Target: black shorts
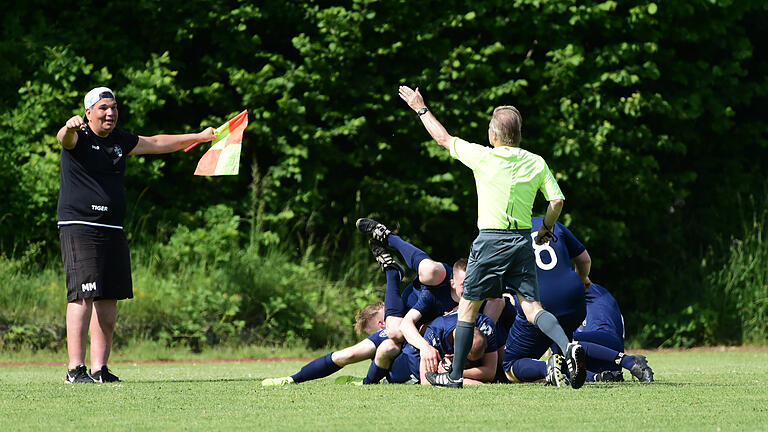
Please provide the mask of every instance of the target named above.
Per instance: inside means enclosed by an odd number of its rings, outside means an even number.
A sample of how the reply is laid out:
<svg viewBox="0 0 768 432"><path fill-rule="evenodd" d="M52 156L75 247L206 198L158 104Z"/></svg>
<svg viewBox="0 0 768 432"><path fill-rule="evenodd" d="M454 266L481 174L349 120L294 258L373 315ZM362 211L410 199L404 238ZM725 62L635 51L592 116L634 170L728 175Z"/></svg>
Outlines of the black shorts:
<svg viewBox="0 0 768 432"><path fill-rule="evenodd" d="M529 301L539 301L538 285L535 258L531 242L530 230L502 230L482 229L473 243L470 251L464 285L463 298L470 300L484 300L488 298L500 298L505 291L513 290Z"/></svg>
<svg viewBox="0 0 768 432"><path fill-rule="evenodd" d="M81 225L67 225L60 227L60 238L63 262L66 273L67 301L71 302L81 299L90 298L95 300L110 299L119 300L133 298L130 256L127 239L123 231L119 229Z"/></svg>

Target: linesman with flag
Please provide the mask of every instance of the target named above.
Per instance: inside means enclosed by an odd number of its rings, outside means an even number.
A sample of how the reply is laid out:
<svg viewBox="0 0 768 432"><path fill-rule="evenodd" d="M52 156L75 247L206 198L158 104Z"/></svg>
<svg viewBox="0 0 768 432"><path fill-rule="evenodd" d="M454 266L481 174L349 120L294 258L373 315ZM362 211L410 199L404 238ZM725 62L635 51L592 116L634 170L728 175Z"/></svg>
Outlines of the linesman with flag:
<svg viewBox="0 0 768 432"><path fill-rule="evenodd" d="M116 129L118 118L118 106L115 92L105 86L91 89L84 97L85 119L79 115L72 116L58 132L57 138L62 147L60 165L60 189L58 205L58 223L63 261L66 273L67 297L66 325L67 331L68 369L65 381L71 383L115 382L120 380L107 367L117 316L117 300L133 298L129 249L123 226L126 210L126 195L124 183L127 155L172 153L196 142L208 142L215 138L214 129L210 127L198 133L167 135L142 136ZM85 368L86 347L90 329L90 374Z"/></svg>

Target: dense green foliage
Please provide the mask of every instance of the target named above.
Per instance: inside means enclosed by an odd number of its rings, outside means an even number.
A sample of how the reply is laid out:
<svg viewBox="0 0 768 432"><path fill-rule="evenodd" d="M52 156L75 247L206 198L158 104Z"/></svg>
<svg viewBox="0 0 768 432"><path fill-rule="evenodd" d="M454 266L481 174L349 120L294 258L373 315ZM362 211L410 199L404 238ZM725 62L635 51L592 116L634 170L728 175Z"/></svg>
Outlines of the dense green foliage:
<svg viewBox="0 0 768 432"><path fill-rule="evenodd" d="M143 135L192 131L219 124L245 106L250 113L240 177L198 178L191 175L200 152L130 159L127 181L129 197L128 231L136 251L147 250L164 260L138 259L137 281L159 282L147 290L202 309L188 296L195 292L233 314L204 318L226 324L225 333L251 326L275 325L261 320L293 300L293 286L324 291L306 282L319 272L345 285L369 282L368 260L354 268L362 245L350 222L372 213L428 249L436 259L450 261L465 254L475 233L475 192L471 172L432 144L415 116L396 95L397 84L420 86L431 109L452 134L483 144L489 114L495 105L514 104L524 113L523 147L545 156L567 197L563 220L586 243L593 258L593 279L612 290L624 309L629 334L642 334L646 343L681 345L753 339L700 329L714 325L710 319L749 312L737 290L753 288L753 279L727 285L737 310L720 313L700 287L721 283L733 269L715 262L699 265L720 239L741 236L736 197L763 192L768 163L766 111L768 59L766 53L768 6L761 0L610 1L594 2L519 0L473 2L348 1L112 1L96 7L81 4L59 9L39 0L9 4L0 22L0 191L0 246L4 255L49 268L56 261L57 131L72 114L81 113L82 95L93 86L108 85L116 90L121 106L120 127ZM161 334L169 340L199 338L211 324L202 324L196 333L170 328ZM205 220L206 208L231 209L221 228ZM207 246L209 236L236 219L222 245ZM271 280L258 287L252 275L269 263ZM293 330L298 338L313 338L303 317ZM186 269L203 265L210 272L190 280ZM761 214L761 201L744 211L746 218ZM322 292L300 297L314 308ZM675 329L692 325L689 336L674 336ZM226 299L211 289L223 279ZM748 327L760 314L739 321ZM125 306L139 312L140 299ZM279 256L270 262L265 247Z"/></svg>
<svg viewBox="0 0 768 432"><path fill-rule="evenodd" d="M403 428L404 419L418 419L416 429L425 431L478 429L494 431L507 430L512 423L518 431L562 430L573 428L583 431L602 431L615 429L652 431L743 430L765 430L768 422L768 352L674 352L670 353L648 353L649 362L656 372L657 382L649 384L635 382L588 384L578 390L548 387L541 384L468 386L458 392L424 386L399 385L351 386L333 384L334 377L283 388L262 388L258 383L265 377L284 376L296 372L303 363L295 361L285 362L154 364L139 362L115 364L111 367L125 382L117 384L67 386L62 382L64 371L62 366L4 367L0 369L0 414L5 431L92 430L104 426L104 419L71 408L73 398L85 406L100 405L111 407L110 420L114 428L134 431L189 430L349 431L396 430ZM364 376L367 366L360 362L337 373ZM384 404L398 415L382 414Z"/></svg>

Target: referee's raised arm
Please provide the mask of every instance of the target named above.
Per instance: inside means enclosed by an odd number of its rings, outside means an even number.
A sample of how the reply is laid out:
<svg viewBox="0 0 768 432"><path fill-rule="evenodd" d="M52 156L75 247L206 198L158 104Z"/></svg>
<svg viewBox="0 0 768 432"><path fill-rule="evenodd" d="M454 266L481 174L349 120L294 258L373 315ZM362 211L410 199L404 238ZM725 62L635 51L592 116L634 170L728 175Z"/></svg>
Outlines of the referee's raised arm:
<svg viewBox="0 0 768 432"><path fill-rule="evenodd" d="M418 88L414 90L406 86L399 86L399 96L417 113L426 129L431 136L438 144L446 149L449 149L451 141L453 138L446 130L427 107Z"/></svg>

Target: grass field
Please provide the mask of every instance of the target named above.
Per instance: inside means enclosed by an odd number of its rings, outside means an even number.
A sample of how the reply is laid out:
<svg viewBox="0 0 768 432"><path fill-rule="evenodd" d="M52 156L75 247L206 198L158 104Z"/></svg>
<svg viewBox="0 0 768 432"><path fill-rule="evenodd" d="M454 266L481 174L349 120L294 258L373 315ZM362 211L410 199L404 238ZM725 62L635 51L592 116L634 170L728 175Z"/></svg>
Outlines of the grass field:
<svg viewBox="0 0 768 432"><path fill-rule="evenodd" d="M64 366L11 366L0 368L0 431L42 430L46 431L73 430L248 430L252 431L339 430L491 431L594 430L739 430L768 430L768 351L716 352L649 352L649 363L655 370L656 383L587 384L580 390L551 388L538 384L514 385L486 385L458 390L402 385L355 386L334 384L333 378L340 375L364 375L367 364L353 365L324 380L277 388L261 388L260 379L294 373L304 362L123 363L111 367L125 382L100 385L64 385Z"/></svg>

